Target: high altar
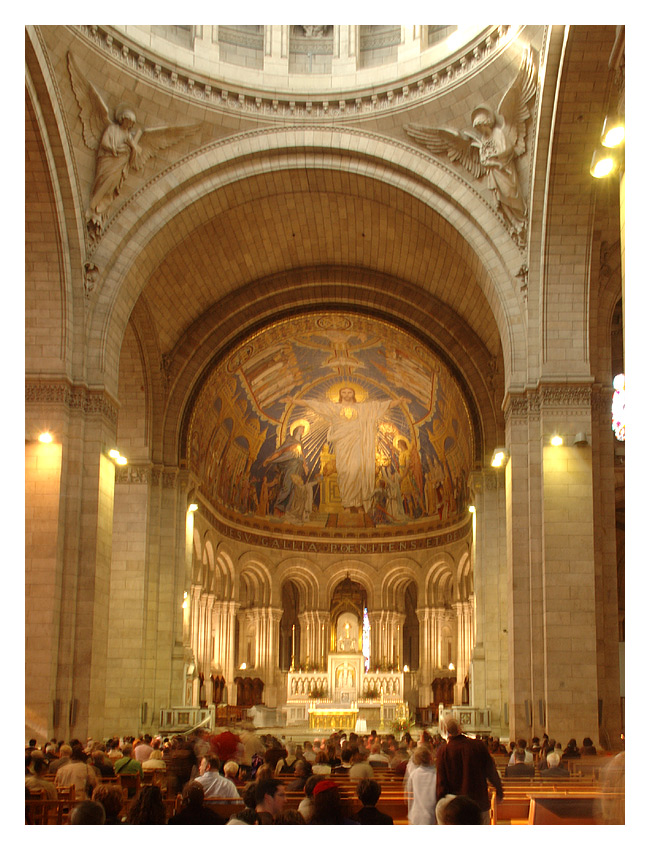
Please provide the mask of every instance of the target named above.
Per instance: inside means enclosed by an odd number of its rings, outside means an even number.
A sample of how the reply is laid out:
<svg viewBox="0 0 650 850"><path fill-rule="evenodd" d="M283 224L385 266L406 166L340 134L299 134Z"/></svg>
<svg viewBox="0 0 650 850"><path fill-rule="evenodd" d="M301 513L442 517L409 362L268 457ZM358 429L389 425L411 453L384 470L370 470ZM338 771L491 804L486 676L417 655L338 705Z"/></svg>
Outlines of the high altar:
<svg viewBox="0 0 650 850"><path fill-rule="evenodd" d="M339 616L326 662L320 669L292 669L287 675L287 701L284 707L287 725L308 725L310 729L321 730L343 729L361 731L373 728L388 732L396 720L407 715L408 710L404 702L404 671L366 670L366 658L363 652L361 624L356 614L347 611Z"/></svg>

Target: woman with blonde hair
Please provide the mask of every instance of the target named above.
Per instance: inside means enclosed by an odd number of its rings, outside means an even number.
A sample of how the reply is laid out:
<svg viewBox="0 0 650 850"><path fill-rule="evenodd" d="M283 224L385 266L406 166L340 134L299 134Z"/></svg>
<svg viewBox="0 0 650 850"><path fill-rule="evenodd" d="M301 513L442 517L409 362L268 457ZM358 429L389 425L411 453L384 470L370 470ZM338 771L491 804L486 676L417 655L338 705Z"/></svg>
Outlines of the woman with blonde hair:
<svg viewBox="0 0 650 850"><path fill-rule="evenodd" d="M406 785L408 808L408 819L410 824L425 825L437 824L435 812L437 799L436 794L436 788L437 772L434 763L432 750L424 745L419 745L414 752L412 758L412 768L407 778Z"/></svg>

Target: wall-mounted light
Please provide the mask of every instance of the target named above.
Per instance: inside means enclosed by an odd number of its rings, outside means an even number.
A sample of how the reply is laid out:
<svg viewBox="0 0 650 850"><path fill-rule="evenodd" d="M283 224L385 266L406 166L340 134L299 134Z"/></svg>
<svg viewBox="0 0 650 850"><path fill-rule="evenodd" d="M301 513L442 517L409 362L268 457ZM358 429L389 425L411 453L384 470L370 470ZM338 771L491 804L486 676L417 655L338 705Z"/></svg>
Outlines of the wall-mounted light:
<svg viewBox="0 0 650 850"><path fill-rule="evenodd" d="M128 460L123 456L121 454L117 448L113 447L106 452L108 456L113 460L116 465L122 466L127 464Z"/></svg>
<svg viewBox="0 0 650 850"><path fill-rule="evenodd" d="M620 116L614 115L608 115L605 119L601 134L601 144L607 148L613 148L618 147L624 143L625 139L625 125L623 120Z"/></svg>
<svg viewBox="0 0 650 850"><path fill-rule="evenodd" d="M182 608L185 609L188 607L188 593L184 591L183 598Z"/></svg>
<svg viewBox="0 0 650 850"><path fill-rule="evenodd" d="M52 436L49 431L47 431L40 434L39 433L38 440L42 443L51 443L53 439Z"/></svg>
<svg viewBox="0 0 650 850"><path fill-rule="evenodd" d="M604 149L599 149L593 152L590 168L590 173L593 177L600 179L612 174L618 165L616 157L612 154L610 150Z"/></svg>
<svg viewBox="0 0 650 850"><path fill-rule="evenodd" d="M476 512L476 509L474 505L470 505L468 508L468 511L473 514L477 513Z"/></svg>
<svg viewBox="0 0 650 850"><path fill-rule="evenodd" d="M403 670L404 673L408 673L409 672L409 668L408 665L404 665Z"/></svg>
<svg viewBox="0 0 650 850"><path fill-rule="evenodd" d="M450 662L448 666L448 669L451 671L455 670L455 664L454 666L453 662Z"/></svg>
<svg viewBox="0 0 650 850"><path fill-rule="evenodd" d="M553 446L559 446L563 445L563 440L562 436L558 434L554 434L551 438L549 443Z"/></svg>
<svg viewBox="0 0 650 850"><path fill-rule="evenodd" d="M198 509L198 504L196 503L191 503L188 507L188 512L196 512Z"/></svg>
<svg viewBox="0 0 650 850"><path fill-rule="evenodd" d="M503 466L506 462L508 458L508 451L504 448L500 447L494 449L492 456L491 462L491 466L497 468Z"/></svg>
<svg viewBox="0 0 650 850"><path fill-rule="evenodd" d="M241 670L245 670L247 669L247 665L246 662L242 662L239 668Z"/></svg>
<svg viewBox="0 0 650 850"><path fill-rule="evenodd" d="M578 432L575 436L573 441L573 445L581 447L588 445L588 440L586 434L583 432Z"/></svg>

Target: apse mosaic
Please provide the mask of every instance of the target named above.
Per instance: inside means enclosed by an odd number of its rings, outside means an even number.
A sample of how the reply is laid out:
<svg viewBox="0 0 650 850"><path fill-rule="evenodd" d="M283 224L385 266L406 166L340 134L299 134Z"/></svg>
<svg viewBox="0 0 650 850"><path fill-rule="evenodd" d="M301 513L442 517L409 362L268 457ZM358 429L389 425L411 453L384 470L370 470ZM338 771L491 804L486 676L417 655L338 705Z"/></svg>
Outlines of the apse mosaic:
<svg viewBox="0 0 650 850"><path fill-rule="evenodd" d="M200 391L191 417L187 450L188 467L200 481L201 494L219 513L232 519L255 519L254 525L283 532L303 528L335 529L342 527L398 527L425 522L446 525L467 514L468 478L474 453L469 413L458 385L443 362L406 331L379 320L352 314L323 312L279 321L245 341L213 370Z"/></svg>

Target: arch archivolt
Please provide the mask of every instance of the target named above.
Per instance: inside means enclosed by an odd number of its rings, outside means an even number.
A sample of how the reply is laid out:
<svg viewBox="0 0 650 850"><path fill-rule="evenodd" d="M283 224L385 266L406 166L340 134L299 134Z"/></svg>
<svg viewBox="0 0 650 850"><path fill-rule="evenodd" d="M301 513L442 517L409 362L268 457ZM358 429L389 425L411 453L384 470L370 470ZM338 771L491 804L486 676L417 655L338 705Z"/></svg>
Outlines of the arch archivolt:
<svg viewBox="0 0 650 850"><path fill-rule="evenodd" d="M514 280L523 258L489 205L451 169L403 143L347 128L311 128L267 129L217 142L189 156L135 193L116 214L120 227L109 227L92 259L103 272L88 334L101 342L96 359L88 365L91 376L103 376L108 389L116 387L116 375L111 374L112 363L117 362L125 323L148 278L175 240L182 241L197 227L196 213L184 215L201 198L259 172L276 174L289 168L351 170L396 188L438 214L458 232L475 253L480 285L499 327L507 374L514 372L525 351L524 324ZM208 204L204 214L214 216L218 210ZM314 150L323 146L334 150L327 154ZM219 153L219 165L214 165L216 148ZM300 154L291 149L300 144ZM154 251L157 239L162 247Z"/></svg>
<svg viewBox="0 0 650 850"><path fill-rule="evenodd" d="M459 560L457 572L457 595L458 601L465 601L473 595L474 591L474 579L471 561L470 553L466 551Z"/></svg>
<svg viewBox="0 0 650 850"><path fill-rule="evenodd" d="M319 606L319 582L317 578L318 569L315 565L294 559L290 559L279 564L276 571L276 588L275 592L278 599L281 599L281 593L283 585L288 582L292 582L296 587L299 593L300 609L305 610L316 610Z"/></svg>
<svg viewBox="0 0 650 850"><path fill-rule="evenodd" d="M377 582L374 568L360 561L352 560L347 560L333 565L329 568L323 587L324 591L323 607L328 609L337 586L346 578L361 585L365 589L369 609L377 605L375 587Z"/></svg>
<svg viewBox="0 0 650 850"><path fill-rule="evenodd" d="M381 608L391 610L403 610L404 604L404 596L407 586L414 581L419 588L421 567L410 559L401 559L397 562L388 564L382 569L383 575L381 586Z"/></svg>
<svg viewBox="0 0 650 850"><path fill-rule="evenodd" d="M221 543L215 546L215 593L217 593L222 601L230 601L235 599L236 577L235 565L225 545Z"/></svg>
<svg viewBox="0 0 650 850"><path fill-rule="evenodd" d="M423 597L424 605L428 607L438 607L446 603L451 604L454 600L454 588L456 573L456 564L453 558L447 553L441 553L427 572L423 584Z"/></svg>
<svg viewBox="0 0 650 850"><path fill-rule="evenodd" d="M239 601L243 608L258 607L266 607L271 606L273 582L270 567L259 559L246 554L240 559L239 580Z"/></svg>

